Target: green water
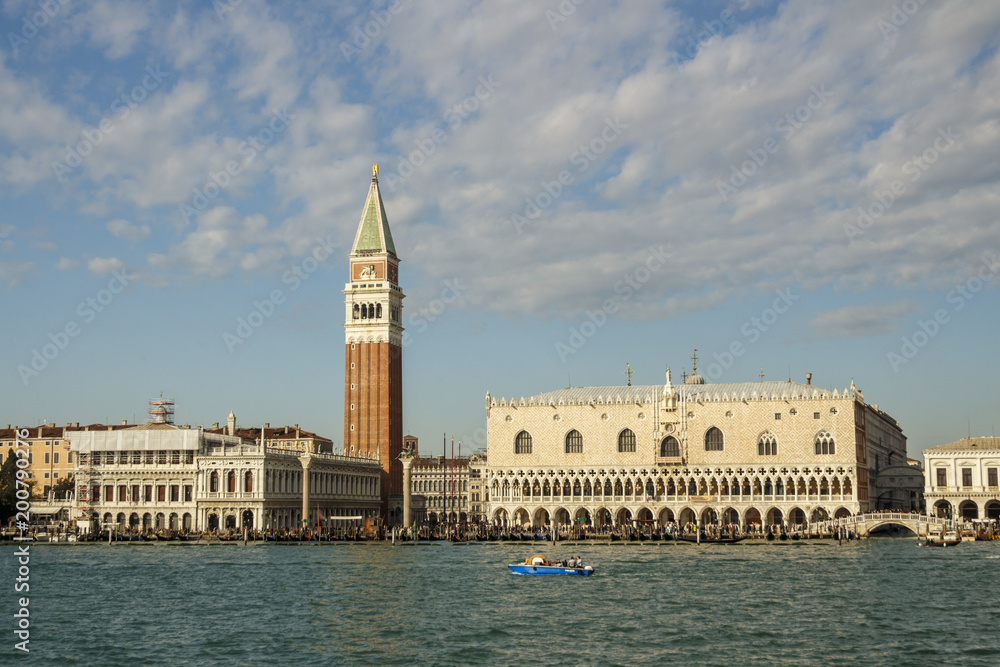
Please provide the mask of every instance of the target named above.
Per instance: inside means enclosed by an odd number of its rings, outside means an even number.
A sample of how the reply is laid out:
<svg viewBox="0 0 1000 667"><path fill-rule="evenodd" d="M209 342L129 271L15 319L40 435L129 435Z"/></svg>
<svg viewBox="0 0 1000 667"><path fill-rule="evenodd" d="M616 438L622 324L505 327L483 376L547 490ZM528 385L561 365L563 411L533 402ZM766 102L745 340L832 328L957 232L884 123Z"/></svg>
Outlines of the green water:
<svg viewBox="0 0 1000 667"><path fill-rule="evenodd" d="M788 664L928 665L949 662L990 665L1000 664L1000 583L1000 543L967 543L948 549L917 548L915 539L876 539L839 545L744 544L727 546L659 545L564 546L427 544L245 545L124 544L31 546L30 655L13 650L16 605L14 547L0 547L6 624L0 664L70 664L93 665L175 664L539 665ZM528 577L511 575L505 566L536 552L561 557L580 555L597 569L592 577Z"/></svg>

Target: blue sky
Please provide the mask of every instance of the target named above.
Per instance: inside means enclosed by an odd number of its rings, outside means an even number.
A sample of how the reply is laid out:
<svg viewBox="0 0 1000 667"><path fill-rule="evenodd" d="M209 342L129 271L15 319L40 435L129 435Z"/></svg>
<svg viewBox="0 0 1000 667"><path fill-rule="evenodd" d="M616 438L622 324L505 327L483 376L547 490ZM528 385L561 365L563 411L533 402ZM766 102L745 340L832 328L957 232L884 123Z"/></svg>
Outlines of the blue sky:
<svg viewBox="0 0 1000 667"><path fill-rule="evenodd" d="M269 3L251 1L40 3L8 0L0 8L0 278L4 301L2 402L7 423L143 420L149 397L174 397L178 423L211 424L234 410L242 425L295 423L341 442L343 430L343 285L373 163L377 163L405 291L404 429L422 439L423 451L440 451L441 434L463 438L463 451L485 447L485 395L526 396L567 386L623 384L630 363L634 384L661 383L666 365L679 377L698 348L700 373L715 382L786 379L842 389L852 382L903 425L912 453L968 435L992 435L1000 421L997 381L1000 130L1000 4L981 2L512 2ZM234 345L241 320L258 323Z"/></svg>

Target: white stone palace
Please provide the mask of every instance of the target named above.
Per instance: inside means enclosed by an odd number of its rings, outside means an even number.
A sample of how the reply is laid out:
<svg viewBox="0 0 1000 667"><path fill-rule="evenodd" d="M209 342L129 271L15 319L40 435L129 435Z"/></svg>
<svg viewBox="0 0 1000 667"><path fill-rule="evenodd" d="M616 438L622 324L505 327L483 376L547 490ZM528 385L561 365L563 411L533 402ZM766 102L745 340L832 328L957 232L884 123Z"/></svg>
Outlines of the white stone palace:
<svg viewBox="0 0 1000 667"><path fill-rule="evenodd" d="M672 384L668 368L665 385L570 388L519 398L486 397L488 432L488 519L522 527L585 522L598 526L639 522L793 526L870 510L879 494L870 465L876 455L884 461L906 461L906 439L897 423L875 406L867 405L859 389L827 390L808 383L769 381L707 385L695 370L682 386Z"/></svg>
<svg viewBox="0 0 1000 667"><path fill-rule="evenodd" d="M200 531L257 529L276 531L323 525L338 516L378 516L380 505L380 465L376 459L273 447L238 435L232 413L225 433L161 422L122 428L73 431L67 433L71 448L77 455L75 517L80 531L109 526L131 531L168 530Z"/></svg>
<svg viewBox="0 0 1000 667"><path fill-rule="evenodd" d="M928 512L941 517L971 519L1000 519L1000 482L997 477L1000 470L1000 437L970 437L928 449L923 451L925 478L925 499Z"/></svg>

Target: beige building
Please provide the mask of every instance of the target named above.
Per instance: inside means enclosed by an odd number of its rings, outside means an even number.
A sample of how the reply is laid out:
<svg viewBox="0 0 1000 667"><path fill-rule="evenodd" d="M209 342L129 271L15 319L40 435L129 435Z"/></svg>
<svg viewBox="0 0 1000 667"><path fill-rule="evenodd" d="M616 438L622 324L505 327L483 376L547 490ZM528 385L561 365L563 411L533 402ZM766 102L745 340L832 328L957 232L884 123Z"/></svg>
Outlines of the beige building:
<svg viewBox="0 0 1000 667"><path fill-rule="evenodd" d="M411 490L413 503L411 507L414 519L420 524L450 523L470 521L469 484L469 457L447 458L443 456L435 457L418 457L413 460L411 468Z"/></svg>
<svg viewBox="0 0 1000 667"><path fill-rule="evenodd" d="M938 516L968 519L1000 519L1000 481L997 476L1000 469L1000 437L973 437L960 440L928 449L923 451L925 478L924 496L928 512Z"/></svg>
<svg viewBox="0 0 1000 667"><path fill-rule="evenodd" d="M877 431L887 459L905 461L905 438L895 421L866 403L858 389L828 390L806 383L766 381L709 385L695 372L683 385L673 385L668 371L665 385L569 388L522 398L486 397L488 429L488 517L495 522L539 526L580 521L597 525L669 522L754 525L798 525L869 510L876 490L870 473L868 423Z"/></svg>
<svg viewBox="0 0 1000 667"><path fill-rule="evenodd" d="M0 429L0 453L5 459L16 447L16 441L21 440L27 443L28 460L29 464L26 470L33 485L33 496L40 499L48 498L51 489L73 476L75 461L75 455L71 448L68 434L75 430L102 429L115 429L124 428L129 425L124 421L119 425L112 426L96 424L80 426L79 422L58 426L53 423L32 427L6 425L6 429Z"/></svg>

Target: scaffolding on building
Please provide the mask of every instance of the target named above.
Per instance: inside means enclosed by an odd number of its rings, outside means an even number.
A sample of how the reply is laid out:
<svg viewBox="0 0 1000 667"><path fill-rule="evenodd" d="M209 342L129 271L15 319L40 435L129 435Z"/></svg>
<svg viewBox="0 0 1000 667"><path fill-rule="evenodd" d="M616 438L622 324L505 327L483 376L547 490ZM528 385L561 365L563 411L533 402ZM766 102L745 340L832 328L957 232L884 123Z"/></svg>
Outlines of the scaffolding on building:
<svg viewBox="0 0 1000 667"><path fill-rule="evenodd" d="M160 398L148 400L149 408L149 424L173 424L174 410L174 401L171 399L164 399L161 393Z"/></svg>

